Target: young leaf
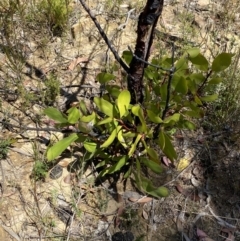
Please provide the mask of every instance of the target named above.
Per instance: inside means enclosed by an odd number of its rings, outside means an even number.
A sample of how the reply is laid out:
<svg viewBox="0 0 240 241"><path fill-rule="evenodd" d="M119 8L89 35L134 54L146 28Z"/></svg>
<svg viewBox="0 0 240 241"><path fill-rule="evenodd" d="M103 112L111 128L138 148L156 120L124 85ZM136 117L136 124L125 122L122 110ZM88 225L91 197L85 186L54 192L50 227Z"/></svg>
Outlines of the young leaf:
<svg viewBox="0 0 240 241"><path fill-rule="evenodd" d="M160 167L160 163L156 163L155 161L150 160L146 158L142 158L144 157L140 158L140 160L143 164L149 168L154 172L158 174L162 173L163 170L161 166Z"/></svg>
<svg viewBox="0 0 240 241"><path fill-rule="evenodd" d="M180 114L178 113L177 113L173 114L173 115L166 118L165 118L163 122L165 123L169 123L171 121L178 122L180 117Z"/></svg>
<svg viewBox="0 0 240 241"><path fill-rule="evenodd" d="M44 115L45 114L52 119L60 123L67 123L68 121L65 115L60 112L60 111L55 108L51 107L48 108L47 107L44 111Z"/></svg>
<svg viewBox="0 0 240 241"><path fill-rule="evenodd" d="M70 108L67 112L68 114L68 121L69 123L74 124L78 121L81 116L80 111L75 107Z"/></svg>
<svg viewBox="0 0 240 241"><path fill-rule="evenodd" d="M115 116L113 114L113 105L109 102L103 99L104 98L94 97L94 103L96 104L100 111L107 115L107 116L111 117Z"/></svg>
<svg viewBox="0 0 240 241"><path fill-rule="evenodd" d="M189 49L186 51L192 59L193 58L194 58L198 56L200 52L200 49L198 48L193 48Z"/></svg>
<svg viewBox="0 0 240 241"><path fill-rule="evenodd" d="M97 76L97 81L102 84L109 82L110 80L114 80L116 77L113 75L109 73L99 73Z"/></svg>
<svg viewBox="0 0 240 241"><path fill-rule="evenodd" d="M85 102L82 100L81 100L79 104L79 106L81 110L84 115L87 115L88 113Z"/></svg>
<svg viewBox="0 0 240 241"><path fill-rule="evenodd" d="M232 54L226 53L222 53L218 55L214 60L212 64L212 71L219 72L224 70L230 66L231 62Z"/></svg>
<svg viewBox="0 0 240 241"><path fill-rule="evenodd" d="M91 153L94 153L96 149L97 145L96 143L92 142L84 142L83 145L86 150Z"/></svg>
<svg viewBox="0 0 240 241"><path fill-rule="evenodd" d="M56 143L48 149L47 154L47 158L49 161L53 160L61 154L70 144L78 139L78 135L75 133L74 133L69 136L63 139Z"/></svg>
<svg viewBox="0 0 240 241"><path fill-rule="evenodd" d="M122 57L127 64L129 65L131 63L132 59L132 57L133 57L131 52L129 51L123 51Z"/></svg>
<svg viewBox="0 0 240 241"><path fill-rule="evenodd" d="M120 129L117 134L117 137L119 141L121 144L121 146L122 144L124 148L127 148L128 147L125 140L123 136L123 133L121 129Z"/></svg>
<svg viewBox="0 0 240 241"><path fill-rule="evenodd" d="M132 110L132 113L136 116L138 116L142 124L142 125L139 130L139 132L146 132L147 130L146 121L145 123L143 111L140 107L139 105L134 105L136 106L133 106L131 110Z"/></svg>
<svg viewBox="0 0 240 241"><path fill-rule="evenodd" d="M183 76L180 76L178 83L175 88L175 91L179 92L177 93L186 94L188 92L188 88L187 81Z"/></svg>
<svg viewBox="0 0 240 241"><path fill-rule="evenodd" d="M118 98L117 103L120 114L120 118L122 118L126 112L129 106L131 97L130 94L131 93L127 90L123 90L119 95Z"/></svg>
<svg viewBox="0 0 240 241"><path fill-rule="evenodd" d="M118 128L114 129L108 138L100 147L101 148L105 148L111 145L115 138L117 134L117 129Z"/></svg>
<svg viewBox="0 0 240 241"><path fill-rule="evenodd" d="M88 123L94 120L95 118L95 112L92 112L92 114L87 116L82 116L80 119L81 122L85 122Z"/></svg>
<svg viewBox="0 0 240 241"><path fill-rule="evenodd" d="M129 157L131 157L135 151L138 143L140 140L142 136L141 134L138 134L137 138L136 138L134 143L132 144L128 154Z"/></svg>
<svg viewBox="0 0 240 241"><path fill-rule="evenodd" d="M200 98L201 100L207 102L211 102L217 99L218 98L218 94L212 94L214 95L205 96Z"/></svg>
<svg viewBox="0 0 240 241"><path fill-rule="evenodd" d="M101 125L112 122L113 120L113 118L112 117L108 117L98 122L97 125Z"/></svg>
<svg viewBox="0 0 240 241"><path fill-rule="evenodd" d="M223 78L219 77L214 77L216 78L212 78L208 83L209 84L218 84L222 82L223 80Z"/></svg>

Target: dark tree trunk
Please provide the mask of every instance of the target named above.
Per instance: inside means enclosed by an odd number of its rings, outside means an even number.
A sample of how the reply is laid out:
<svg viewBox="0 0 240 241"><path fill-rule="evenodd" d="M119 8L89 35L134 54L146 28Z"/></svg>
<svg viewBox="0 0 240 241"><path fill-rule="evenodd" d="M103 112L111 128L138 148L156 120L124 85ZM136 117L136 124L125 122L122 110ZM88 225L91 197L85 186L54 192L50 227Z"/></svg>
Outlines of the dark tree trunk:
<svg viewBox="0 0 240 241"><path fill-rule="evenodd" d="M131 94L131 103L134 104L143 102L143 79L144 69L147 65L140 60L148 61L150 53L150 48L151 48L154 36L154 30L158 21L159 17L162 12L164 0L148 0L145 7L144 11L140 14L138 22L137 34L137 38L134 55L138 57L136 59L134 56L131 62L127 80L128 84L128 89Z"/></svg>

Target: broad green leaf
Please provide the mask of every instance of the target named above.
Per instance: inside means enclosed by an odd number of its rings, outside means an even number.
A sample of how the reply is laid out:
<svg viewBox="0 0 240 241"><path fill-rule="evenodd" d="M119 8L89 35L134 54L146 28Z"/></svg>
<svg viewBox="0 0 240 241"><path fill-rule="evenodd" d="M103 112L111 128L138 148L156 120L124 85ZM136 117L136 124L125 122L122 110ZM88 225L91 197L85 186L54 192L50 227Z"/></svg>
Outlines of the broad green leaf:
<svg viewBox="0 0 240 241"><path fill-rule="evenodd" d="M189 78L187 78L189 92L190 91L194 96L197 92L198 86L197 85L193 79Z"/></svg>
<svg viewBox="0 0 240 241"><path fill-rule="evenodd" d="M91 132L93 127L92 122L87 123L80 121L78 124L78 129L82 132L87 134Z"/></svg>
<svg viewBox="0 0 240 241"><path fill-rule="evenodd" d="M79 108L73 107L71 108L67 111L68 115L68 122L72 124L74 124L78 121L81 116L80 111L77 109Z"/></svg>
<svg viewBox="0 0 240 241"><path fill-rule="evenodd" d="M218 98L218 94L214 94L212 95L201 97L200 98L201 100L207 102L211 102L217 99Z"/></svg>
<svg viewBox="0 0 240 241"><path fill-rule="evenodd" d="M61 154L70 144L78 139L78 135L75 133L74 133L69 136L63 139L56 143L48 149L47 153L47 157L49 161L53 160Z"/></svg>
<svg viewBox="0 0 240 241"><path fill-rule="evenodd" d="M132 171L132 167L130 166L128 170L127 169L127 173L126 171L123 178L126 179L131 175Z"/></svg>
<svg viewBox="0 0 240 241"><path fill-rule="evenodd" d="M132 106L132 110L131 108L132 113L136 116L138 116L138 112L140 108L140 106L139 105L136 105Z"/></svg>
<svg viewBox="0 0 240 241"><path fill-rule="evenodd" d="M142 126L138 128L139 132L146 132L147 130L146 121L145 123L144 116L142 108L141 109L139 105L134 105L136 106L133 106L131 110L132 110L132 113L136 116L138 116L142 124Z"/></svg>
<svg viewBox="0 0 240 241"><path fill-rule="evenodd" d="M84 147L87 151L92 153L96 151L97 144L93 142L84 142L83 145Z"/></svg>
<svg viewBox="0 0 240 241"><path fill-rule="evenodd" d="M164 132L161 130L158 137L158 143L161 149L163 150L165 147L165 139Z"/></svg>
<svg viewBox="0 0 240 241"><path fill-rule="evenodd" d="M96 116L94 111L93 113L92 111L92 114L87 116L82 116L80 119L81 122L85 122L88 123L94 120Z"/></svg>
<svg viewBox="0 0 240 241"><path fill-rule="evenodd" d="M198 54L195 58L191 58L191 56L189 59L195 67L201 70L206 71L208 70L208 62L206 58L201 54Z"/></svg>
<svg viewBox="0 0 240 241"><path fill-rule="evenodd" d="M194 100L198 105L202 106L203 105L200 99L197 95L194 96Z"/></svg>
<svg viewBox="0 0 240 241"><path fill-rule="evenodd" d="M153 123L158 123L156 124L161 123L164 121L161 119L161 118L152 111L151 110L147 110L147 114L149 118Z"/></svg>
<svg viewBox="0 0 240 241"><path fill-rule="evenodd" d="M109 162L109 160L106 160L106 159L102 161L97 164L95 168L97 169L97 168L106 166Z"/></svg>
<svg viewBox="0 0 240 241"><path fill-rule="evenodd" d="M97 76L97 81L102 84L109 82L110 80L114 80L116 77L113 75L109 73L99 73Z"/></svg>
<svg viewBox="0 0 240 241"><path fill-rule="evenodd" d="M187 80L182 76L180 76L178 83L175 88L175 91L182 94L187 94L188 90Z"/></svg>
<svg viewBox="0 0 240 241"><path fill-rule="evenodd" d="M196 84L200 84L205 80L205 76L201 73L194 73L189 76Z"/></svg>
<svg viewBox="0 0 240 241"><path fill-rule="evenodd" d="M192 59L193 58L194 58L198 56L200 52L200 49L198 48L193 48L189 49L186 51Z"/></svg>
<svg viewBox="0 0 240 241"><path fill-rule="evenodd" d="M158 197L167 197L169 194L169 190L165 187L161 186L163 187L156 188L148 192L150 195L160 198Z"/></svg>
<svg viewBox="0 0 240 241"><path fill-rule="evenodd" d="M145 192L157 198L164 197L168 196L169 194L168 189L164 187L160 187L158 188L154 187L150 180L147 179L142 177L140 181L141 187Z"/></svg>
<svg viewBox="0 0 240 241"><path fill-rule="evenodd" d="M126 156L122 156L118 162L112 166L110 168L108 172L108 174L111 174L115 172L120 170L125 164L126 166L126 163L128 159L128 157Z"/></svg>
<svg viewBox="0 0 240 241"><path fill-rule="evenodd" d="M184 56L180 58L175 65L176 71L176 72L188 69L188 66L186 56L185 58Z"/></svg>
<svg viewBox="0 0 240 241"><path fill-rule="evenodd" d="M96 104L100 111L107 115L107 116L112 117L114 116L113 111L113 105L109 102L103 99L104 98L94 97L94 103Z"/></svg>
<svg viewBox="0 0 240 241"><path fill-rule="evenodd" d="M120 118L122 118L128 109L130 103L131 95L130 97L130 92L127 90L123 90L119 95L118 97L117 104L120 114Z"/></svg>
<svg viewBox="0 0 240 241"><path fill-rule="evenodd" d="M163 122L165 123L169 123L171 121L178 122L180 117L180 114L178 113L177 113L173 114L173 115L166 118L165 118Z"/></svg>
<svg viewBox="0 0 240 241"><path fill-rule="evenodd" d="M113 118L112 117L108 117L98 122L97 125L101 125L112 122L113 120Z"/></svg>
<svg viewBox="0 0 240 241"><path fill-rule="evenodd" d="M183 120L181 124L182 126L182 128L186 128L187 129L192 130L196 129L196 127L194 123L188 120Z"/></svg>
<svg viewBox="0 0 240 241"><path fill-rule="evenodd" d="M119 141L121 144L122 146L123 144L124 148L127 148L128 147L125 140L123 136L123 133L121 129L120 129L117 134L117 137Z"/></svg>
<svg viewBox="0 0 240 241"><path fill-rule="evenodd" d="M111 85L107 85L105 88L106 90L112 97L117 98L118 98L119 95L121 91L120 92L120 87L118 86Z"/></svg>
<svg viewBox="0 0 240 241"><path fill-rule="evenodd" d="M167 95L167 83L163 83L165 84L161 85L160 90L160 95L163 101L166 101Z"/></svg>
<svg viewBox="0 0 240 241"><path fill-rule="evenodd" d="M48 109L47 107L44 111L44 115L45 114L52 119L60 123L66 123L68 122L67 117L58 110L56 108L50 107Z"/></svg>
<svg viewBox="0 0 240 241"><path fill-rule="evenodd" d="M87 115L88 113L85 102L82 100L81 100L79 104L81 110L84 115Z"/></svg>
<svg viewBox="0 0 240 241"><path fill-rule="evenodd" d="M209 84L218 84L222 82L223 80L223 78L219 77L214 77L216 78L212 78L208 83Z"/></svg>
<svg viewBox="0 0 240 241"><path fill-rule="evenodd" d="M183 111L182 114L186 116L197 118L200 118L201 117L201 113L200 115L199 111L190 110L188 111Z"/></svg>
<svg viewBox="0 0 240 241"><path fill-rule="evenodd" d="M158 142L162 150L171 161L174 161L177 157L176 151L175 150L168 135L161 130L161 132L159 136Z"/></svg>
<svg viewBox="0 0 240 241"><path fill-rule="evenodd" d="M105 148L111 145L115 138L117 134L117 129L114 129L108 138L100 147L101 148Z"/></svg>
<svg viewBox="0 0 240 241"><path fill-rule="evenodd" d="M135 151L138 143L140 140L142 136L143 135L139 134L138 135L136 138L134 143L132 144L128 154L129 157L131 157Z"/></svg>
<svg viewBox="0 0 240 241"><path fill-rule="evenodd" d="M156 163L156 162L146 158L140 158L141 162L146 166L152 170L154 172L158 174L162 173L163 170L160 164L161 163Z"/></svg>
<svg viewBox="0 0 240 241"><path fill-rule="evenodd" d="M146 149L148 154L153 161L158 162L159 161L159 157L157 153L153 148L149 148L147 147Z"/></svg>
<svg viewBox="0 0 240 241"><path fill-rule="evenodd" d="M123 51L122 57L127 64L129 65L131 63L133 55L132 54L130 51Z"/></svg>
<svg viewBox="0 0 240 241"><path fill-rule="evenodd" d="M213 60L212 67L212 71L219 72L224 70L230 66L231 62L232 54L226 53L222 53L220 54Z"/></svg>
<svg viewBox="0 0 240 241"><path fill-rule="evenodd" d="M108 174L109 172L110 167L108 167L106 168L99 173L98 178L101 177L102 177Z"/></svg>

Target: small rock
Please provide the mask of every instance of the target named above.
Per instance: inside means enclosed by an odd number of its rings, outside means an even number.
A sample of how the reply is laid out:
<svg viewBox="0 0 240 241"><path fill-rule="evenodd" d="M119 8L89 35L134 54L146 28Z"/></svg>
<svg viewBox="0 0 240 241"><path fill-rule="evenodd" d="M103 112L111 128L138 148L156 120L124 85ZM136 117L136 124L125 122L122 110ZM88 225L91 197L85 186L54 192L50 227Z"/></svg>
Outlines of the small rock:
<svg viewBox="0 0 240 241"><path fill-rule="evenodd" d="M54 166L50 172L50 178L53 179L57 179L62 176L63 170L63 169L60 165L56 165L55 168Z"/></svg>

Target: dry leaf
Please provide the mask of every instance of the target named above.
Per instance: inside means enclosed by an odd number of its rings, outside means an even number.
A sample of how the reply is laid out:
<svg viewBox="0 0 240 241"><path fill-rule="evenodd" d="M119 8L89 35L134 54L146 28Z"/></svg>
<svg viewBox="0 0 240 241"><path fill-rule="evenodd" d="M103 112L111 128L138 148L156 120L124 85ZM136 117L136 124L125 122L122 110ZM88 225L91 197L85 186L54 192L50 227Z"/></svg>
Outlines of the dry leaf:
<svg viewBox="0 0 240 241"><path fill-rule="evenodd" d="M176 226L177 224L177 230L180 232L184 231L183 230L184 225L185 221L185 213L182 211L181 211L178 216L177 219Z"/></svg>
<svg viewBox="0 0 240 241"><path fill-rule="evenodd" d="M192 175L191 179L191 183L192 183L194 187L199 187L203 184L201 182L194 177Z"/></svg>
<svg viewBox="0 0 240 241"><path fill-rule="evenodd" d="M182 157L179 161L177 168L178 171L181 171L185 169L190 163L190 159L183 158Z"/></svg>
<svg viewBox="0 0 240 241"><path fill-rule="evenodd" d="M192 200L198 202L196 201L200 201L200 198L198 194L198 190L191 190L185 189L179 184L177 184L176 187L177 191L186 197L188 197Z"/></svg>
<svg viewBox="0 0 240 241"><path fill-rule="evenodd" d="M133 198L129 198L129 201L139 203L146 203L152 201L152 198L150 197L143 197L139 199Z"/></svg>
<svg viewBox="0 0 240 241"><path fill-rule="evenodd" d="M65 160L62 160L57 164L63 167L67 167L69 164L70 162L71 164L72 160L70 157L68 161L67 157Z"/></svg>
<svg viewBox="0 0 240 241"><path fill-rule="evenodd" d="M148 214L143 208L143 210L142 214L144 219L148 220L149 216L148 218Z"/></svg>
<svg viewBox="0 0 240 241"><path fill-rule="evenodd" d="M71 62L69 66L68 65L68 69L72 71L79 63L85 63L89 61L89 59L84 57L79 57L77 58L76 58L72 61Z"/></svg>
<svg viewBox="0 0 240 241"><path fill-rule="evenodd" d="M197 229L197 236L201 239L208 237L208 235L203 231L198 228Z"/></svg>
<svg viewBox="0 0 240 241"><path fill-rule="evenodd" d="M72 182L71 174L69 174L65 177L64 177L63 181L67 184L71 184Z"/></svg>
<svg viewBox="0 0 240 241"><path fill-rule="evenodd" d="M169 159L165 156L163 156L162 159L163 164L165 164L168 168L171 164L172 163L170 159Z"/></svg>
<svg viewBox="0 0 240 241"><path fill-rule="evenodd" d="M121 218L120 218L123 213L124 209L124 206L123 205L119 207L117 213L116 217L114 221L114 226L115 228L119 226L121 222Z"/></svg>

